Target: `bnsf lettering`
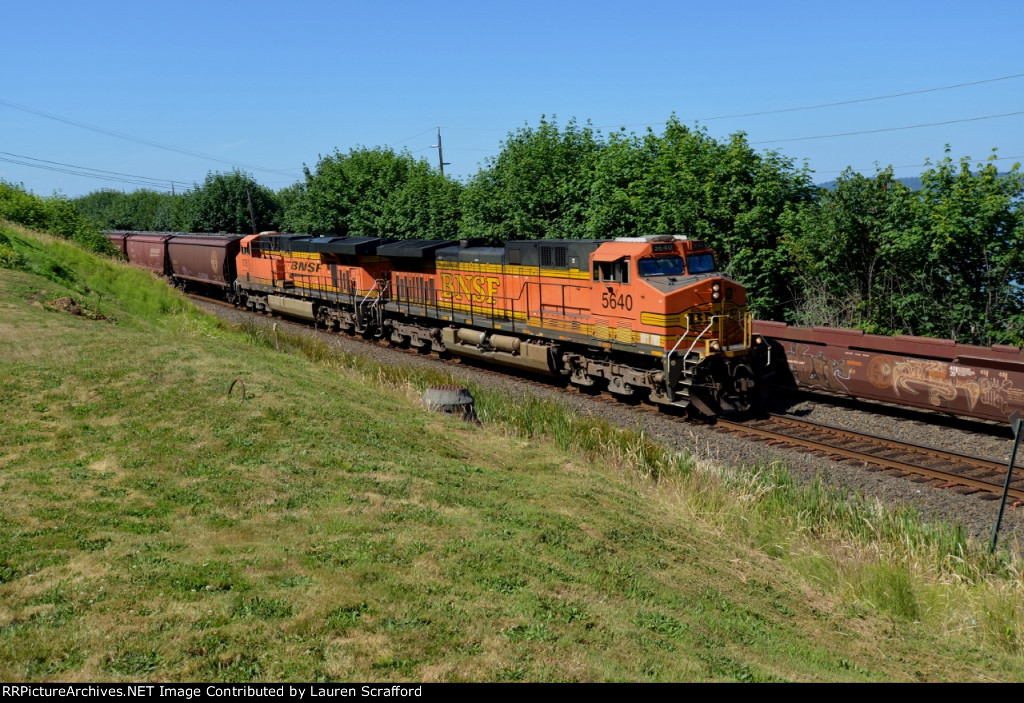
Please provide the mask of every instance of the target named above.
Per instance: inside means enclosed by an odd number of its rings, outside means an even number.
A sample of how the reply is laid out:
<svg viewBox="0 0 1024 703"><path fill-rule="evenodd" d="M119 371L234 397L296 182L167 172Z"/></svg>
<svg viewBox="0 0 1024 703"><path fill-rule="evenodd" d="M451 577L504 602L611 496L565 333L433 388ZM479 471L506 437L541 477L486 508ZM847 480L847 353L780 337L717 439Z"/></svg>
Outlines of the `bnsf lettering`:
<svg viewBox="0 0 1024 703"><path fill-rule="evenodd" d="M321 268L321 264L316 262L309 261L291 260L291 271L310 273L317 273Z"/></svg>
<svg viewBox="0 0 1024 703"><path fill-rule="evenodd" d="M495 296L500 284L500 279L495 277L458 275L450 273L441 273L441 280L442 288L441 299L459 303L468 303L486 305L494 305Z"/></svg>

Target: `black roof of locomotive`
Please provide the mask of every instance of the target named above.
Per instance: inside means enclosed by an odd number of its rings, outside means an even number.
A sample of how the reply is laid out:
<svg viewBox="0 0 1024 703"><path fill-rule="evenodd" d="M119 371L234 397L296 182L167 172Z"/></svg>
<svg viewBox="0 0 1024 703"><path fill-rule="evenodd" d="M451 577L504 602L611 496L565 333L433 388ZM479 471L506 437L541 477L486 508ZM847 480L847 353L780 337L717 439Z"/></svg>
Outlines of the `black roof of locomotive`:
<svg viewBox="0 0 1024 703"><path fill-rule="evenodd" d="M365 236L322 236L287 234L272 234L267 237L273 247L286 252L317 253L328 253L350 255L370 256L375 254L379 246L392 240L377 237Z"/></svg>
<svg viewBox="0 0 1024 703"><path fill-rule="evenodd" d="M350 255L371 256L376 254L379 247L392 240L377 237L363 236L351 236L349 237L319 237L312 240L313 251L324 253L330 253Z"/></svg>
<svg viewBox="0 0 1024 703"><path fill-rule="evenodd" d="M467 246L454 245L437 250L435 258L439 261L449 261L475 263L505 264L505 249L501 247Z"/></svg>
<svg viewBox="0 0 1024 703"><path fill-rule="evenodd" d="M377 254L384 257L395 258L420 259L433 259L435 251L444 247L451 246L452 242L448 240L427 240L415 239L413 240L402 240L390 242L377 248Z"/></svg>
<svg viewBox="0 0 1024 703"><path fill-rule="evenodd" d="M590 254L608 240L586 239L542 239L534 240L510 241L505 243L505 250L508 254L516 250L518 257L514 255L506 262L520 264L524 266L543 266L547 268L586 268ZM557 249L565 249L565 266L556 265L553 258L549 261L544 261L542 257L542 249L549 249L549 255ZM513 261L516 257L520 261Z"/></svg>
<svg viewBox="0 0 1024 703"><path fill-rule="evenodd" d="M508 241L502 246L476 246L482 240L465 240L461 241L417 239L399 240L367 236L320 236L285 234L273 234L274 245L284 251L314 253L327 253L433 261L434 260L562 268L584 268L591 253L607 240L551 239Z"/></svg>

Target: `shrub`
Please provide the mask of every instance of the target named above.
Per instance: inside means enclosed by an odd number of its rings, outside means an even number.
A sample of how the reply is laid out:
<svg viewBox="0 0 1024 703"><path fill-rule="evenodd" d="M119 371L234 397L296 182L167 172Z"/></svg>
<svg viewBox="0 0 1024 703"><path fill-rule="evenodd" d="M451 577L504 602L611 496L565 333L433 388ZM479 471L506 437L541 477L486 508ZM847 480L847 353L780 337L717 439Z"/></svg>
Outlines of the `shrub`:
<svg viewBox="0 0 1024 703"><path fill-rule="evenodd" d="M89 250L98 253L113 254L115 250L113 246L94 224L80 214L72 203L64 197L54 196L43 198L27 192L21 187L0 180L0 218L38 231L42 231L64 239L71 240Z"/></svg>

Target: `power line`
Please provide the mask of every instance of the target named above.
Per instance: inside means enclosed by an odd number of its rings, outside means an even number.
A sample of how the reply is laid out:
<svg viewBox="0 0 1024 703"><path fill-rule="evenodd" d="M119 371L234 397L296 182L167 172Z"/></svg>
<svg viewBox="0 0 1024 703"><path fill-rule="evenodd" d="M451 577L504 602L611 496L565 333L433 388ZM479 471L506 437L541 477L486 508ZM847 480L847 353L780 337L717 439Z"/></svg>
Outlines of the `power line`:
<svg viewBox="0 0 1024 703"><path fill-rule="evenodd" d="M65 164L0 152L17 158L8 158L0 155L0 162L7 163L54 172L100 180L124 183L165 190L173 189L175 185L181 186L182 190L188 190L193 185L183 181L179 181L107 171L69 164Z"/></svg>
<svg viewBox="0 0 1024 703"><path fill-rule="evenodd" d="M106 178L110 180L123 180L130 183L156 185L169 187L173 184L188 187L189 183L182 181L129 174L46 160L23 155L0 151L0 161L37 168L87 177ZM23 159L28 161L19 161Z"/></svg>
<svg viewBox="0 0 1024 703"><path fill-rule="evenodd" d="M423 135L434 131L434 128L430 128L428 129L406 138L392 142L385 146L391 147L404 142L409 141Z"/></svg>
<svg viewBox="0 0 1024 703"><path fill-rule="evenodd" d="M1024 77L1024 73L1000 77L931 88L908 91L886 95L840 101L814 105L738 114L702 118L695 121L711 121L715 120L757 116L816 109L883 100L942 91L1019 78Z"/></svg>
<svg viewBox="0 0 1024 703"><path fill-rule="evenodd" d="M812 136L765 140L749 143L752 145L811 140L860 135L914 129L936 126L942 126L952 124L977 121L1022 115L1024 111L1016 112L936 122L896 127L883 128L868 130Z"/></svg>
<svg viewBox="0 0 1024 703"><path fill-rule="evenodd" d="M226 159L106 129L0 99L2 105L74 126L110 136L182 154L248 169L278 174L291 178L297 170L272 169ZM795 107L701 118L697 122L785 113L890 99L974 86L1024 77L1024 72L1006 76L877 96ZM143 185L183 183L178 181L123 174L11 154L6 155L20 159L28 159L37 163L0 158L3 162L86 177ZM821 135L765 140L750 143L754 145L823 139L905 130L1022 115L1024 111L904 126ZM498 128L449 126L444 129L470 131L503 131ZM391 143L388 147L400 144L431 132L432 128ZM599 125L598 129L619 127L650 126L651 123L621 124ZM494 149L461 148L456 150L491 152L499 151ZM420 153L430 147L425 147L412 153Z"/></svg>
<svg viewBox="0 0 1024 703"><path fill-rule="evenodd" d="M802 106L724 115L720 115L684 120L686 122L705 122L718 120L760 116L817 109L884 100L956 89L1009 80L1024 78L1024 72L1005 76L942 86L906 91L883 95ZM622 127L640 127L651 126L657 123L622 123L598 125L594 125L594 129L614 129ZM484 127L466 127L444 126L445 129L470 131L506 131L508 129Z"/></svg>
<svg viewBox="0 0 1024 703"><path fill-rule="evenodd" d="M1024 155L1012 155L1010 156L996 156L994 159L990 157L986 158L984 162L993 161L1004 161L1009 160L1024 159ZM922 168L930 165L922 163L920 164L894 165L890 166L894 169L915 168ZM839 169L824 170L814 169L814 173L818 174L839 173L843 173L847 168ZM855 168L854 171L866 171L866 168Z"/></svg>
<svg viewBox="0 0 1024 703"><path fill-rule="evenodd" d="M4 100L0 98L0 104L18 110L98 133L164 150L230 165L234 167L266 172L287 176L292 176L297 169L288 170L267 168L242 162L238 162L190 150L177 147L92 125Z"/></svg>

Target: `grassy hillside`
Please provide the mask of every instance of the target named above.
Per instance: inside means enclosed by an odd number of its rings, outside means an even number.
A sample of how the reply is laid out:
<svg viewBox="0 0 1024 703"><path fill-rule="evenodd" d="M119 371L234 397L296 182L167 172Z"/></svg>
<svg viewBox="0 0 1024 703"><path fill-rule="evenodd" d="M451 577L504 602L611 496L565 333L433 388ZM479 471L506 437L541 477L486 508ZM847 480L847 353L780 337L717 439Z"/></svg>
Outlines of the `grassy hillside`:
<svg viewBox="0 0 1024 703"><path fill-rule="evenodd" d="M657 450L636 433L615 431L540 403L511 403L476 389L483 425L470 425L419 408L419 389L445 378L377 367L370 359L338 355L315 343L221 327L150 276L43 237L0 228L0 659L3 681L189 680L576 681L809 681L1022 680L1024 671L1019 634L1021 587L1014 560L973 557L956 535L860 502L836 502L819 489L798 489L776 469L727 474ZM73 296L87 314L72 316L49 302ZM235 378L244 380L247 398L227 391Z"/></svg>

